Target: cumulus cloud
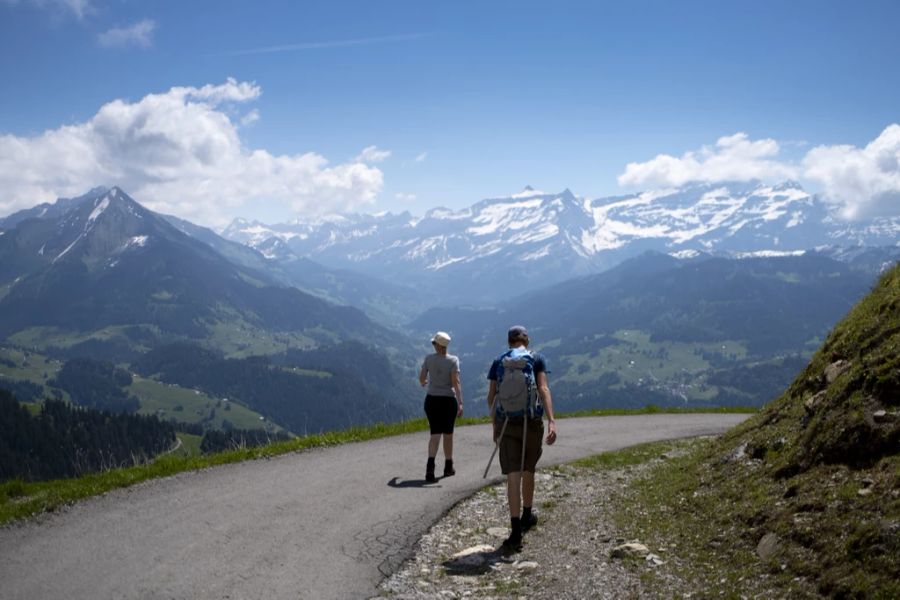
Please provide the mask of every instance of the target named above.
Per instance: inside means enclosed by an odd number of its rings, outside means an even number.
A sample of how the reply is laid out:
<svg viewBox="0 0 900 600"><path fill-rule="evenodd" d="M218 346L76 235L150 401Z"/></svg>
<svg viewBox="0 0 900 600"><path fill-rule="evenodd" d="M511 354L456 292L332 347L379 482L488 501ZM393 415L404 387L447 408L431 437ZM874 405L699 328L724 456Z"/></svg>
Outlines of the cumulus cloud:
<svg viewBox="0 0 900 600"><path fill-rule="evenodd" d="M781 145L773 139L751 140L743 133L720 138L713 147L704 147L699 151L686 153L680 157L663 154L643 163L629 163L617 180L621 186L652 188L681 186L693 182L719 183L732 181L800 179L824 199L837 207L842 218L853 219L900 215L900 124L891 124L874 140L862 148L851 145L821 145L810 149L798 163L777 160ZM784 142L785 145L806 145L798 142Z"/></svg>
<svg viewBox="0 0 900 600"><path fill-rule="evenodd" d="M247 149L239 136L239 122L252 116L236 116L235 106L257 99L262 91L256 84L228 79L224 84L199 87L175 87L164 93L150 94L137 101L115 100L106 104L86 122L63 126L32 137L0 134L0 215L60 197L77 195L97 185L119 185L149 208L210 225L224 225L236 209L260 201L279 201L304 214L349 211L373 203L383 184L382 171L359 160L333 166L317 152L277 156L263 149Z"/></svg>
<svg viewBox="0 0 900 600"><path fill-rule="evenodd" d="M644 163L628 163L624 173L618 177L619 185L630 187L661 187L680 186L690 182L708 182L791 179L797 177L797 168L775 160L780 150L778 143L772 139L750 140L747 134L740 132L733 135L719 138L713 147L706 146L695 152L688 152L679 157L661 154Z"/></svg>
<svg viewBox="0 0 900 600"><path fill-rule="evenodd" d="M153 34L156 28L156 22L151 19L144 19L128 27L120 27L112 28L103 33L99 34L98 39L100 45L109 48L135 46L143 48L149 48L153 42Z"/></svg>
<svg viewBox="0 0 900 600"><path fill-rule="evenodd" d="M382 162L391 156L391 151L380 149L375 145L364 148L362 152L354 159L359 162L370 163L375 163Z"/></svg>
<svg viewBox="0 0 900 600"><path fill-rule="evenodd" d="M849 145L825 145L812 148L803 159L804 177L821 185L823 197L840 206L844 217L851 219L880 216L900 216L900 124L891 124L874 140L862 148Z"/></svg>

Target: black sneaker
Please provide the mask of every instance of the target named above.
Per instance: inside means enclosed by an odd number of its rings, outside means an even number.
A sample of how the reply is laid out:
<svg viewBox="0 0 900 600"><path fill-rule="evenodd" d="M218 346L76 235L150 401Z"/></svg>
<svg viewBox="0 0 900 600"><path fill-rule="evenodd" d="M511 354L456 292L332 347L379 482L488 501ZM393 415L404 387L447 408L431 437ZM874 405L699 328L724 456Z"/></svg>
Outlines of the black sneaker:
<svg viewBox="0 0 900 600"><path fill-rule="evenodd" d="M501 548L504 552L509 553L514 553L518 552L522 550L522 539L521 534L513 533L503 542Z"/></svg>
<svg viewBox="0 0 900 600"><path fill-rule="evenodd" d="M521 520L521 526L523 535L532 528L538 524L538 518L536 513L532 511L527 518L523 516Z"/></svg>
<svg viewBox="0 0 900 600"><path fill-rule="evenodd" d="M452 459L447 461L446 460L443 473L443 477L449 477L455 475L456 473L453 467L453 463Z"/></svg>

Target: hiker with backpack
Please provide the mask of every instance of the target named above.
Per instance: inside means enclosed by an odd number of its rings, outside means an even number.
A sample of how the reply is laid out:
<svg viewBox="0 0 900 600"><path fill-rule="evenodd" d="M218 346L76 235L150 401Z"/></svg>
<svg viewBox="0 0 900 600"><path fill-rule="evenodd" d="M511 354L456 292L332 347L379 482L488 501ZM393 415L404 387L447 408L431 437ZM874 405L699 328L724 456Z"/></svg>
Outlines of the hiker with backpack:
<svg viewBox="0 0 900 600"><path fill-rule="evenodd" d="M428 445L428 458L426 466L426 481L432 483L437 481L435 474L435 459L442 440L445 459L443 477L455 475L452 457L455 418L462 416L463 410L463 400L460 382L459 358L446 352L451 339L447 332L439 331L430 339L435 352L425 357L419 375L419 382L423 387L428 386L424 406L431 434Z"/></svg>
<svg viewBox="0 0 900 600"><path fill-rule="evenodd" d="M557 435L551 395L547 378L548 371L545 358L541 354L528 351L529 339L527 330L521 326L512 326L508 332L508 350L493 361L488 376L490 382L487 399L493 425L493 440L499 449L501 470L507 477L507 494L511 524L511 534L502 544L507 551L519 551L522 545L522 535L537 524L537 515L533 508L536 463L542 454L543 423L541 418L546 415L548 422L547 444L551 445L556 441Z"/></svg>

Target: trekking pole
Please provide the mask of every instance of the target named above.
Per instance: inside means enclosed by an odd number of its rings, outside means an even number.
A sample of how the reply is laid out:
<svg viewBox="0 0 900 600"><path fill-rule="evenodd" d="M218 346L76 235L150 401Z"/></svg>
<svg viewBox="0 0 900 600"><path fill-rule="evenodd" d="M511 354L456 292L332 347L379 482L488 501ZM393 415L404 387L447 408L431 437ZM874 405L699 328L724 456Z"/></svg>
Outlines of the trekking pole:
<svg viewBox="0 0 900 600"><path fill-rule="evenodd" d="M493 450L483 475L483 478L486 478L491 465L497 452L499 448L499 444L502 440L509 419L506 417L502 426L500 434L496 442Z"/></svg>
<svg viewBox="0 0 900 600"><path fill-rule="evenodd" d="M523 416L523 428L522 447L521 462L520 469L520 473L524 473L524 467L526 451L527 436L528 418L528 411L526 410Z"/></svg>

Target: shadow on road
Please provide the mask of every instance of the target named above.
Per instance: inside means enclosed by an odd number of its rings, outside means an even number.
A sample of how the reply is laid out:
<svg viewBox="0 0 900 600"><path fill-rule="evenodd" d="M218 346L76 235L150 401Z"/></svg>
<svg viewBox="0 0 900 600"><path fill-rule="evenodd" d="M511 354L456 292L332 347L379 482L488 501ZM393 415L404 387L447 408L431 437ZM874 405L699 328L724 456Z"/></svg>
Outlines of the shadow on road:
<svg viewBox="0 0 900 600"><path fill-rule="evenodd" d="M429 483L423 479L419 480L402 480L398 477L394 477L386 484L390 487L397 488L413 488L432 487L436 487L433 483Z"/></svg>

